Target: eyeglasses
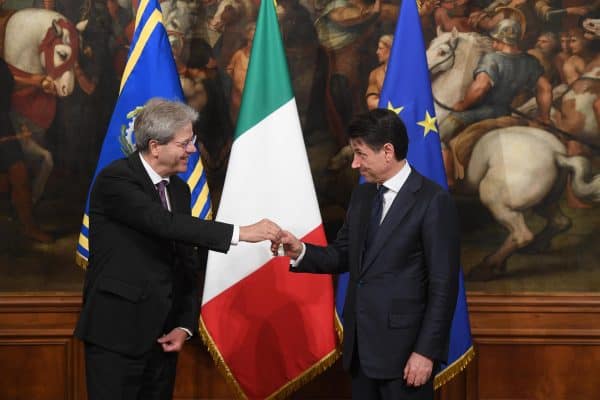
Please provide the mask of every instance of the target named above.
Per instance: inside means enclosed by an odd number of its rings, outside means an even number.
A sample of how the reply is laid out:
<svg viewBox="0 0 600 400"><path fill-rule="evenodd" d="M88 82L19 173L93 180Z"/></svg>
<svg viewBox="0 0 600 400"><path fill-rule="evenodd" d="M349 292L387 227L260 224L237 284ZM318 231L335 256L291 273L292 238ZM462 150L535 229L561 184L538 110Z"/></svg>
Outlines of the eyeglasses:
<svg viewBox="0 0 600 400"><path fill-rule="evenodd" d="M196 134L195 136L194 134L190 139L183 141L173 141L176 145L184 149L186 149L191 143L191 145L195 145L197 138Z"/></svg>

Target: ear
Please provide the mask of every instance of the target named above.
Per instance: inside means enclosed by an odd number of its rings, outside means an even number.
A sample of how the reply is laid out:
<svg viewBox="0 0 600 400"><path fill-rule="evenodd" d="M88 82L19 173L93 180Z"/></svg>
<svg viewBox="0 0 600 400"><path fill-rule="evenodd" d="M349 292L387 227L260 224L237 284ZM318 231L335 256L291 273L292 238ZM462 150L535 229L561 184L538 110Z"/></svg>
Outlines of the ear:
<svg viewBox="0 0 600 400"><path fill-rule="evenodd" d="M451 32L451 36L453 39L458 37L458 33L459 33L456 27L457 26L454 26Z"/></svg>
<svg viewBox="0 0 600 400"><path fill-rule="evenodd" d="M152 139L151 139L148 144L148 153L154 158L158 156L159 148L159 144L156 140Z"/></svg>
<svg viewBox="0 0 600 400"><path fill-rule="evenodd" d="M457 43L459 34L458 29L457 31L456 27L453 27L451 34L450 42L452 47L455 48L456 48Z"/></svg>
<svg viewBox="0 0 600 400"><path fill-rule="evenodd" d="M55 33L57 37L62 37L63 31L62 27L58 24L58 20L56 19L55 18L52 22L52 25L54 29Z"/></svg>
<svg viewBox="0 0 600 400"><path fill-rule="evenodd" d="M386 161L390 161L395 158L395 149L393 144L388 142L384 144L383 149L386 155Z"/></svg>
<svg viewBox="0 0 600 400"><path fill-rule="evenodd" d="M436 36L441 36L444 32L441 27L440 25L436 25Z"/></svg>

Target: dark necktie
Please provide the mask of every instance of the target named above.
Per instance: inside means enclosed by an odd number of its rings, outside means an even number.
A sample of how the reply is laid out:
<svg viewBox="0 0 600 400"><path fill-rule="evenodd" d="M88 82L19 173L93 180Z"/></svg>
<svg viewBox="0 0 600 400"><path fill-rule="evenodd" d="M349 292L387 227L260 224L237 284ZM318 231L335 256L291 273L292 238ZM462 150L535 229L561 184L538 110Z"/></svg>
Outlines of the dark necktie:
<svg viewBox="0 0 600 400"><path fill-rule="evenodd" d="M169 209L167 200L167 196L166 187L168 183L169 182L165 180L161 180L160 182L156 184L157 189L158 191L162 206L166 209L168 210Z"/></svg>
<svg viewBox="0 0 600 400"><path fill-rule="evenodd" d="M373 242L380 224L382 216L383 206L383 197L385 192L389 189L382 185L380 185L377 190L377 192L373 202L370 219L365 242L365 253L369 249Z"/></svg>

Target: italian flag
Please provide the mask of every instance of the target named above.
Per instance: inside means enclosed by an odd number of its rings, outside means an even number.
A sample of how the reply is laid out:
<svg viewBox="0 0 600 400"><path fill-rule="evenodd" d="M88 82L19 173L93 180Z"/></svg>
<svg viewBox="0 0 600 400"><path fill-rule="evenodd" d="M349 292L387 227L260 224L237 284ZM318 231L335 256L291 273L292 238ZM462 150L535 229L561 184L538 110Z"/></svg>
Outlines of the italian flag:
<svg viewBox="0 0 600 400"><path fill-rule="evenodd" d="M208 259L200 323L201 334L217 364L239 398L278 398L285 397L332 364L339 357L332 280L330 275L297 274L289 272L289 257L272 257L269 241L256 244L240 243L231 247L227 254L210 252ZM263 218L271 219L306 242L325 246L326 241L296 107L273 1L263 0L261 4L241 106L217 220L240 225L252 224Z"/></svg>

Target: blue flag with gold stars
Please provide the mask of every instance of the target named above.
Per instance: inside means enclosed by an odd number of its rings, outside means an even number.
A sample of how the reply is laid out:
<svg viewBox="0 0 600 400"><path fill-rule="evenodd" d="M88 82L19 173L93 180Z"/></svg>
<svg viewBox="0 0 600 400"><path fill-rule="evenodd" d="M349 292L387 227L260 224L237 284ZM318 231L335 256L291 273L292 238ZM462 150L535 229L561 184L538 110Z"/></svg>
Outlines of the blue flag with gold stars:
<svg viewBox="0 0 600 400"><path fill-rule="evenodd" d="M406 125L409 137L409 146L407 158L411 166L430 179L447 188L446 178L441 153L441 145L436 120L424 42L416 1L409 0L402 3L386 74L378 107L392 109L397 113ZM448 361L437 374L435 380L435 387L438 388L463 369L474 356L462 272L459 272L459 292L451 328Z"/></svg>
<svg viewBox="0 0 600 400"><path fill-rule="evenodd" d="M424 42L416 0L401 1L402 2L379 104L380 108L390 109L397 113L406 125L409 138L409 146L407 158L411 166L430 179L447 189L446 177L441 154L441 146L436 120ZM465 368L474 356L462 271L459 272L459 291L451 328L448 358L448 365L442 365L436 375L434 385L437 389ZM336 298L337 315L341 315L348 280L347 273L339 277Z"/></svg>

